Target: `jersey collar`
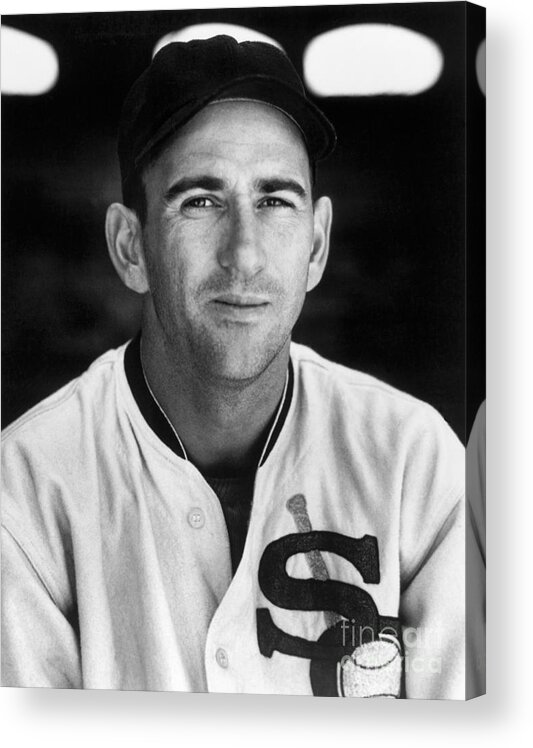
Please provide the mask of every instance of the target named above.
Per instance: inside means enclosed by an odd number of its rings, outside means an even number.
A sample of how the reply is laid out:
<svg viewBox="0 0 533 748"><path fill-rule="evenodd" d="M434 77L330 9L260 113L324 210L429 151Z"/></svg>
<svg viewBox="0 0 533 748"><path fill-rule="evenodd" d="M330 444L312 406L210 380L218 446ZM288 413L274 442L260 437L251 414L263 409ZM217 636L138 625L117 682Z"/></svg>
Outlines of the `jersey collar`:
<svg viewBox="0 0 533 748"><path fill-rule="evenodd" d="M152 393L145 378L141 361L140 346L141 337L140 332L126 347L124 358L124 364L126 376L132 394L147 424L161 441L177 455L184 460L188 459L180 438ZM294 372L292 362L289 358L289 365L283 394L277 409L268 428L268 435L265 441L258 467L262 466L266 461L280 434L291 404L294 385Z"/></svg>

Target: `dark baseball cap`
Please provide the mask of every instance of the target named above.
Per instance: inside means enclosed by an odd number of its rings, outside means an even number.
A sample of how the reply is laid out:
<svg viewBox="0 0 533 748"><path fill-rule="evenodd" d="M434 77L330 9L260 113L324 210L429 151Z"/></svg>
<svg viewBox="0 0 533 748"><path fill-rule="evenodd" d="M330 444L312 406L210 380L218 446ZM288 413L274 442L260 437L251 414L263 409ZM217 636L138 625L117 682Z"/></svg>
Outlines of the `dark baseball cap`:
<svg viewBox="0 0 533 748"><path fill-rule="evenodd" d="M260 42L247 41L239 43L232 37L222 35L203 40L170 43L159 50L148 67L134 83L124 102L119 126L118 149L123 184L145 164L152 152L167 138L211 102L234 98L255 100L272 105L283 112L298 125L303 135L311 161L315 162L331 153L336 143L335 129L317 106L309 100L300 77L286 54L273 45Z"/></svg>

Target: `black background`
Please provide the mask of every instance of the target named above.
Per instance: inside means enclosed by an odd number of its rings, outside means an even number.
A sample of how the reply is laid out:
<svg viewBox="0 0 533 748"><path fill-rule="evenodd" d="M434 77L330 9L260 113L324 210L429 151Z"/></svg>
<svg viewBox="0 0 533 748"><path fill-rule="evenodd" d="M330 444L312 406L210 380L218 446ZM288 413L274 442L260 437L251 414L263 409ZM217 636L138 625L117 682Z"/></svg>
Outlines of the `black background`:
<svg viewBox="0 0 533 748"><path fill-rule="evenodd" d="M195 23L224 22L248 26L277 39L301 72L304 47L317 34L349 23L390 22L424 33L436 41L444 54L443 74L432 89L415 96L331 97L316 101L337 127L338 149L319 169L318 192L331 195L335 209L331 257L322 283L308 299L293 337L329 358L370 373L435 405L463 441L485 392L484 281L484 98L475 80L474 57L484 34L472 24L466 43L464 2L384 5L3 16L3 24L28 31L52 43L59 57L59 83L48 93L38 97L2 96L3 425L84 370L97 355L133 335L139 324L140 299L121 285L107 256L103 228L107 204L121 198L115 140L120 104L133 81L148 64L155 43L166 33ZM466 342L468 346L468 408L465 399ZM467 277L469 339L465 335ZM468 273L465 251L467 217L468 221ZM465 140L467 113L470 136ZM464 170L468 153L468 183Z"/></svg>

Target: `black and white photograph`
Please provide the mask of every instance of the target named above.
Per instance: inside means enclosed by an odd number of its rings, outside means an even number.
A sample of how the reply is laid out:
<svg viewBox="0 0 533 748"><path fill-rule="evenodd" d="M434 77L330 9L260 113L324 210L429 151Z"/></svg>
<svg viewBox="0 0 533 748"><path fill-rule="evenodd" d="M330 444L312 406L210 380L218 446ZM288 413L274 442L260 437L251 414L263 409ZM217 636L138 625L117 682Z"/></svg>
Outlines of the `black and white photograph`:
<svg viewBox="0 0 533 748"><path fill-rule="evenodd" d="M1 682L6 687L374 698L466 700L485 693L485 8L471 3L441 2L49 13L2 15L2 539Z"/></svg>

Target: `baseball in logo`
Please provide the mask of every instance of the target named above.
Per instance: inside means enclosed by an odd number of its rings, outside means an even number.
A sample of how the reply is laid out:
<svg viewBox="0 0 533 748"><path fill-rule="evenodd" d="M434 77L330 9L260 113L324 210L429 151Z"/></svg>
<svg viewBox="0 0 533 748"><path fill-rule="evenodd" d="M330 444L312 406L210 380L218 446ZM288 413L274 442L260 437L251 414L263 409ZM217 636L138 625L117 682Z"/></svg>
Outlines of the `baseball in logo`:
<svg viewBox="0 0 533 748"><path fill-rule="evenodd" d="M274 651L310 660L310 680L314 695L321 696L399 697L401 688L402 662L398 619L380 615L372 597L368 592L355 585L331 579L322 554L326 552L340 555L358 570L366 584L378 584L380 580L378 545L376 537L367 535L357 539L331 531L313 531L309 517L305 497L300 493L288 499L286 506L294 520L297 532L277 539L266 547L259 564L258 579L263 594L275 606L290 610L323 611L326 628L316 641L289 634L275 624L268 608L257 608L257 631L259 650L264 657L272 657ZM312 577L307 579L293 578L286 572L286 563L291 556L304 553Z"/></svg>

